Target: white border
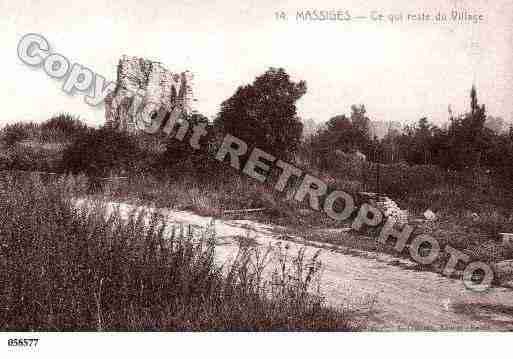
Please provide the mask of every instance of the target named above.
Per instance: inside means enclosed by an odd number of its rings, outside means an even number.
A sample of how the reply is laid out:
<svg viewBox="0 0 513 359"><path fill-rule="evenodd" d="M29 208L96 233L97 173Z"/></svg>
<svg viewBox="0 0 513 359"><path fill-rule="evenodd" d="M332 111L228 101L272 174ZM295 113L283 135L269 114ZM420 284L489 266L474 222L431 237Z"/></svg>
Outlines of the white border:
<svg viewBox="0 0 513 359"><path fill-rule="evenodd" d="M186 358L260 359L265 358L324 358L328 359L343 358L406 358L413 359L430 358L472 358L507 357L511 353L512 333L474 332L448 332L354 333L151 333L147 332L135 333L40 333L33 332L17 333L4 333L0 333L0 358L22 357L63 358L70 359L75 358ZM39 338L38 347L7 347L8 338Z"/></svg>

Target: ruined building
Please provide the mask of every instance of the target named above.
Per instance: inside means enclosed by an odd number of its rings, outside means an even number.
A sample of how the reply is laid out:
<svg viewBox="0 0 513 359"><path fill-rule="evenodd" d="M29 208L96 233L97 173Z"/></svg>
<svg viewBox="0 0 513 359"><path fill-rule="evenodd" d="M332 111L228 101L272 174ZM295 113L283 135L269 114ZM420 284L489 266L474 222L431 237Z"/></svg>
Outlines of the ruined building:
<svg viewBox="0 0 513 359"><path fill-rule="evenodd" d="M161 63L136 57L129 57L125 55L119 60L116 89L107 96L105 100L107 125L123 131L133 132L138 130L158 119L165 119L170 116L180 116L191 112L192 94L192 73L188 71L178 73L174 73L165 68Z"/></svg>

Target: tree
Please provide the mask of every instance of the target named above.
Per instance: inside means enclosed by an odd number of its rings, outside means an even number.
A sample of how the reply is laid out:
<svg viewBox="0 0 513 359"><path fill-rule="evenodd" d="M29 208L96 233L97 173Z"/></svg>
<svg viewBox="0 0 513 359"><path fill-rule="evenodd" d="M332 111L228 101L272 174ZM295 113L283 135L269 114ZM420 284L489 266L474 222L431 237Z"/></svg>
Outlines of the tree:
<svg viewBox="0 0 513 359"><path fill-rule="evenodd" d="M470 168L479 167L481 163L481 159L488 146L485 135L484 124L486 120L486 113L484 105L479 106L477 96L476 86L472 86L470 93L470 112L459 118L453 118L449 127L448 131L450 150L451 167L455 169Z"/></svg>
<svg viewBox="0 0 513 359"><path fill-rule="evenodd" d="M401 132L396 128L394 128L390 125L385 136L382 141L381 140L384 153L382 157L384 162L395 162L401 158L399 158L400 150L398 138L401 136Z"/></svg>
<svg viewBox="0 0 513 359"><path fill-rule="evenodd" d="M428 118L424 117L419 120L416 135L415 134L416 139L415 143L417 152L421 155L421 163L426 164L430 162L430 147L432 134L432 130L433 126L429 124Z"/></svg>
<svg viewBox="0 0 513 359"><path fill-rule="evenodd" d="M345 152L350 152L358 150L366 151L371 141L370 134L370 120L365 115L366 111L364 105L354 105L350 107L352 111L350 119L345 114L334 116L327 122L325 127L319 132L315 141L318 150L329 151L341 150Z"/></svg>
<svg viewBox="0 0 513 359"><path fill-rule="evenodd" d="M341 151L345 153L353 153L357 151L363 152L367 158L371 158L376 152L370 134L370 121L366 114L365 105L353 105L351 108L351 114L349 118L345 114L337 115L329 119L311 138L309 142L314 161L318 165L323 169L330 168L337 157L336 153Z"/></svg>
<svg viewBox="0 0 513 359"><path fill-rule="evenodd" d="M185 118L189 125L189 129L186 136L182 140L178 140L175 136L169 136L165 141L165 151L159 157L156 162L158 169L163 172L169 175L170 171L166 171L171 169L173 173L180 175L185 171L189 171L207 172L212 169L210 165L212 161L209 152L210 146L214 140L214 135L207 117L201 114L191 114ZM206 135L202 136L199 142L200 149L196 149L191 146L190 141L191 135L195 126L201 124L205 125Z"/></svg>
<svg viewBox="0 0 513 359"><path fill-rule="evenodd" d="M257 77L252 84L238 88L234 95L222 103L220 111L215 121L215 125L224 133L228 133L241 139L247 143L250 148L257 147L280 158L289 158L299 145L302 132L302 124L296 113L296 103L306 92L306 85L305 81L293 82L283 68L271 68L262 75Z"/></svg>
<svg viewBox="0 0 513 359"><path fill-rule="evenodd" d="M354 148L353 137L353 126L351 120L344 115L338 115L331 118L327 123L326 130L320 138L321 142L324 142L328 150L333 151L337 149L347 152Z"/></svg>
<svg viewBox="0 0 513 359"><path fill-rule="evenodd" d="M366 111L365 107L362 103L361 105L351 105L351 110L352 137L353 149L357 149L366 152L368 145L371 140L370 133L370 119L366 115Z"/></svg>

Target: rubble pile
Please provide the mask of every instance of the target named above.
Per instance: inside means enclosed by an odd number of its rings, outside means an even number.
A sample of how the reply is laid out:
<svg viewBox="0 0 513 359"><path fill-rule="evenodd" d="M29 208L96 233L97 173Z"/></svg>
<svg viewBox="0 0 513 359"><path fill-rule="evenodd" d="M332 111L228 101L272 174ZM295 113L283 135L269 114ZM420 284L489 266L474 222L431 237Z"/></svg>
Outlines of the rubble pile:
<svg viewBox="0 0 513 359"><path fill-rule="evenodd" d="M390 218L394 219L397 224L403 225L408 223L409 218L409 214L407 210L403 210L390 198L386 196L379 196L375 193L371 192L358 192L362 200L369 203L373 206L381 211L386 218Z"/></svg>
<svg viewBox="0 0 513 359"><path fill-rule="evenodd" d="M381 210L386 218L390 218L394 219L397 224L403 225L408 223L408 210L403 210L391 199L387 197L380 197L376 204L377 208Z"/></svg>

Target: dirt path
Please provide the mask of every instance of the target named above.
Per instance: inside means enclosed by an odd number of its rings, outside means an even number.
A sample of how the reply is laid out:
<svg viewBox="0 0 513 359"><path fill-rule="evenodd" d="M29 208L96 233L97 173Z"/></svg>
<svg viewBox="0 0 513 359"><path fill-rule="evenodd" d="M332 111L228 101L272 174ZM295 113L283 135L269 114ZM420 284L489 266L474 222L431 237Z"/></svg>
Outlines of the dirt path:
<svg viewBox="0 0 513 359"><path fill-rule="evenodd" d="M388 255L364 252L361 256L341 253L333 246L322 251L321 258L323 266L322 285L321 289L327 297L330 304L352 308L367 307L371 301L373 306L366 313L366 326L372 330L424 329L429 330L513 330L513 291L505 288L493 288L484 293L477 293L467 290L460 280L447 278L435 273L410 270L391 263L398 260ZM219 243L216 247L216 258L221 263L234 257L238 247L236 237L243 237L248 235L256 240L256 245L265 246L279 242L287 242L292 251L296 250L305 243L307 257L318 250L319 243L306 242L296 237L292 241L284 240L282 229L247 220L216 220L214 226ZM209 226L213 218L200 216L190 212L169 210L159 210L168 224L179 223L191 226L199 231ZM127 216L134 209L152 211L146 207L137 207L126 204L109 203L109 208L118 207L122 217ZM406 267L414 263L401 260Z"/></svg>

